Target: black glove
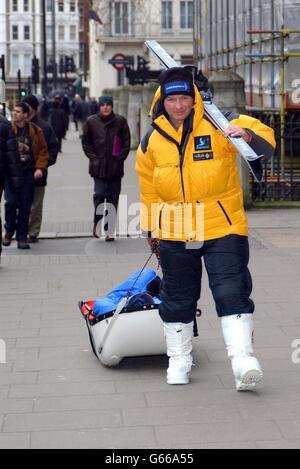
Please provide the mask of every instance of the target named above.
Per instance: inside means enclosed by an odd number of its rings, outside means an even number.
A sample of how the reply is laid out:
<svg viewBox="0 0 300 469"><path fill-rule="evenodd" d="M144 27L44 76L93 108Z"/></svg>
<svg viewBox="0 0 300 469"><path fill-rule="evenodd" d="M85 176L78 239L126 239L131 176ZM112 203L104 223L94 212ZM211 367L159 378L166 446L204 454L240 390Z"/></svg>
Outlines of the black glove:
<svg viewBox="0 0 300 469"><path fill-rule="evenodd" d="M158 261L160 264L160 252L159 239L157 238L149 238L147 239L151 252L156 255Z"/></svg>

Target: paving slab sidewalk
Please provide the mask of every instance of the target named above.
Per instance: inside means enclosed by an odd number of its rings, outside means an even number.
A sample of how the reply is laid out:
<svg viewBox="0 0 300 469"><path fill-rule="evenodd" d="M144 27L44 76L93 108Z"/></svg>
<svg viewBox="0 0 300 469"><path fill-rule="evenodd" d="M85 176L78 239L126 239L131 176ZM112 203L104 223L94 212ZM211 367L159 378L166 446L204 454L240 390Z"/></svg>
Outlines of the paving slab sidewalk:
<svg viewBox="0 0 300 469"><path fill-rule="evenodd" d="M300 290L298 286L300 269L300 210L253 211L249 213L251 229L251 269L254 280L253 297L256 303L256 350L265 371L264 385L256 394L239 394L235 391L230 364L227 360L220 329L205 275L203 281L203 292L200 304L203 314L199 322L200 337L194 341L194 366L191 384L185 387L169 387L165 382L166 357L125 359L115 370L103 367L92 354L85 326L77 306L77 301L102 296L145 263L148 253L144 241L121 238L113 245L90 239L44 239L28 253L20 254L14 246L5 252L0 270L0 338L6 346L6 364L0 364L0 448L154 448L188 448L300 448L300 362ZM45 207L45 227L55 226L54 234L66 231L69 236L84 233L87 237L92 211L92 185L87 173L87 163L80 149L80 144L74 133L70 133L59 162L51 171ZM127 165L127 173L122 190L131 202L138 201L138 187L133 169L134 159L133 153ZM155 269L157 264L151 260L151 266Z"/></svg>

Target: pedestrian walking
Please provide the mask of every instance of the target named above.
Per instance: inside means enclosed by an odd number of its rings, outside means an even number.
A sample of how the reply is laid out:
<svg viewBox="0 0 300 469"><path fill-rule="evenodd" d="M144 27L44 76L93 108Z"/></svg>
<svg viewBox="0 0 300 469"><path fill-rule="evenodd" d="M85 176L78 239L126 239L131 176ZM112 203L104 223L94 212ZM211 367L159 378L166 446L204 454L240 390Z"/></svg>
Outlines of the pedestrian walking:
<svg viewBox="0 0 300 469"><path fill-rule="evenodd" d="M89 173L94 179L94 219L93 236L98 238L97 227L105 215L104 208L105 201L108 208L108 212L109 223L104 226L104 230L106 234L106 241L114 241L113 234L115 230L116 216L121 188L121 182L124 175L124 163L130 151L130 131L126 119L123 117L114 113L113 108L113 98L109 96L102 96L99 101L100 109L98 114L90 117L84 127L82 142L83 149L90 162L89 165Z"/></svg>
<svg viewBox="0 0 300 469"><path fill-rule="evenodd" d="M90 98L88 104L89 104L90 114L93 115L98 114L99 110L99 105L95 97L91 97L93 98Z"/></svg>
<svg viewBox="0 0 300 469"><path fill-rule="evenodd" d="M49 116L49 123L53 129L55 134L58 141L58 152L62 154L62 141L66 134L67 128L66 118L65 113L61 108L60 96L56 96L53 101Z"/></svg>
<svg viewBox="0 0 300 469"><path fill-rule="evenodd" d="M39 102L36 96L32 95L29 95L22 101L27 104L29 108L29 121L41 129L46 141L48 152L48 167L52 166L56 163L59 149L59 144L54 131L52 127L49 123L38 117ZM43 206L48 176L48 170L45 170L42 178L35 180L35 187L34 198L31 209L29 225L29 236L28 241L31 243L37 243L41 229L43 213Z"/></svg>
<svg viewBox="0 0 300 469"><path fill-rule="evenodd" d="M69 103L69 99L67 94L62 97L60 107L64 112L65 122L65 133L64 138L66 138L67 131L69 130L70 117L71 111Z"/></svg>
<svg viewBox="0 0 300 469"><path fill-rule="evenodd" d="M6 247L10 246L13 237L15 233L18 244L18 249L31 249L27 241L29 220L31 208L34 196L35 186L35 181L42 178L48 166L48 152L47 145L42 130L33 124L28 122L29 114L29 108L26 103L20 103L15 106L13 114L13 129L18 142L22 170L23 180L23 184L19 193L14 193L7 183L5 186L5 225L6 233L2 243Z"/></svg>
<svg viewBox="0 0 300 469"><path fill-rule="evenodd" d="M71 103L70 107L71 113L73 117L73 120L75 127L76 132L80 131L79 130L77 118L75 111L76 111L77 105L76 96L75 96Z"/></svg>
<svg viewBox="0 0 300 469"><path fill-rule="evenodd" d="M7 184L13 194L21 190L22 182L22 177L21 164L18 146L18 144L10 122L2 116L0 114L0 206L5 183ZM1 213L0 215L0 257L1 259L2 247L2 226Z"/></svg>
<svg viewBox="0 0 300 469"><path fill-rule="evenodd" d="M160 238L160 259L163 275L161 295L160 315L164 324L169 362L167 381L169 385L188 384L192 365L192 347L193 325L201 290L202 258L204 261L229 357L232 361L232 365L237 391L253 390L262 378L261 366L254 356L252 343L254 303L250 297L252 290L252 280L248 269L249 251L247 219L243 205L243 196L236 161L236 150L225 137L229 135L242 138L260 155L271 156L274 152L275 143L273 130L255 119L245 115L231 114L229 118L231 124L223 136L205 117L202 99L189 71L178 67L163 72L160 77L160 87L155 96L152 107L153 123L138 149L136 169L140 180L142 207L141 227L150 239Z"/></svg>
<svg viewBox="0 0 300 469"><path fill-rule="evenodd" d="M50 109L49 102L48 98L44 96L42 99L42 101L39 106L38 113L39 117L45 121L48 121Z"/></svg>
<svg viewBox="0 0 300 469"><path fill-rule="evenodd" d="M83 129L84 125L88 118L91 114L89 106L89 104L82 99L80 95L75 95L73 106L72 105L73 111L73 117L75 124L76 128L79 132L79 137L82 138L83 134Z"/></svg>

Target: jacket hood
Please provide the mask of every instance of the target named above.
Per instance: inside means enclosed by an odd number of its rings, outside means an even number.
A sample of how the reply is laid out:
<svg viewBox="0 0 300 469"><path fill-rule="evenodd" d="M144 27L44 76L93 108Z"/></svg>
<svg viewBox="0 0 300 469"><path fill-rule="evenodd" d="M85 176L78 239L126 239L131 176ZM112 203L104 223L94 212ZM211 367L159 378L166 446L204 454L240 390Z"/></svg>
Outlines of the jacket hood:
<svg viewBox="0 0 300 469"><path fill-rule="evenodd" d="M164 114L164 110L161 102L161 98L162 94L161 91L161 87L159 87L156 92L150 109L149 116L152 117L153 121L154 121ZM195 120L194 118L195 123L200 121L203 118L204 114L204 110L203 101L196 85L194 85L195 95L195 102L194 106L195 114Z"/></svg>

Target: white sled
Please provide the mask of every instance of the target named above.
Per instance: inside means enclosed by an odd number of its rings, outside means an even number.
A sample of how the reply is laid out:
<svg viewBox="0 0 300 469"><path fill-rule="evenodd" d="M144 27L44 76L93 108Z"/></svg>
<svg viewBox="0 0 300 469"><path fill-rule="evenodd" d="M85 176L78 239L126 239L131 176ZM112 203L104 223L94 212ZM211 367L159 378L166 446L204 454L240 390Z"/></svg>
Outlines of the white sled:
<svg viewBox="0 0 300 469"><path fill-rule="evenodd" d="M127 306L127 298L123 298L115 311L106 314L99 318L93 315L93 302L86 303L82 302L79 305L81 311L85 318L93 351L103 365L110 367L118 365L125 358L132 357L162 355L166 355L166 343L163 330L163 324L158 311L158 304L152 304L149 294L149 304L136 306L133 297Z"/></svg>

